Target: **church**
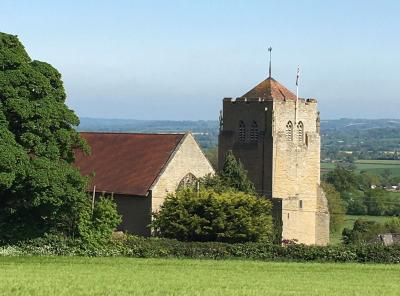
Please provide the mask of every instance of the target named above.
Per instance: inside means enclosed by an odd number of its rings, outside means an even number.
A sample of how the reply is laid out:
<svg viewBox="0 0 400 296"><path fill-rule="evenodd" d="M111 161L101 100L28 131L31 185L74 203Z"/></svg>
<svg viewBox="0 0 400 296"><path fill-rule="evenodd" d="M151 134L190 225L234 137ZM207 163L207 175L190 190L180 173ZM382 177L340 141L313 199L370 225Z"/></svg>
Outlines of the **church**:
<svg viewBox="0 0 400 296"><path fill-rule="evenodd" d="M76 152L75 166L80 170L81 174L90 178L91 182L89 190L94 199L102 195L113 196L119 213L122 217L122 221L117 230L147 237L151 234L150 224L152 212L157 211L169 193L174 193L179 187L196 182L197 179L206 175L216 173L198 145L191 133L162 134L82 132L80 134L87 142L91 148L91 155L86 155L81 151Z"/></svg>
<svg viewBox="0 0 400 296"><path fill-rule="evenodd" d="M229 98L223 99L223 108L220 118L219 149L218 151L219 167L223 164L227 151L232 150L236 158L240 160L247 171L259 194L273 200L273 213L275 220L281 222L282 234L282 239L306 244L325 245L329 243L329 214L327 200L320 186L320 120L316 100L300 98L277 81L271 75L271 65L270 63L269 77L241 96L235 99Z"/></svg>
<svg viewBox="0 0 400 296"><path fill-rule="evenodd" d="M281 239L306 244L325 245L329 243L329 214L327 200L320 186L320 120L316 100L300 98L277 81L271 75L271 64L270 62L269 77L241 96L235 99L227 98L223 99L223 109L220 116L220 125L218 151L219 168L223 166L225 154L230 150L242 163L260 196L272 199L274 223L281 229ZM101 194L113 195L123 220L119 230L148 237L151 233L150 225L152 212L157 211L167 195L174 192L186 182L193 182L198 178L215 173L211 165L190 133L184 134L84 133L80 133L91 147L92 153L88 156L78 152L75 164L83 175L91 176L91 190L94 199Z"/></svg>

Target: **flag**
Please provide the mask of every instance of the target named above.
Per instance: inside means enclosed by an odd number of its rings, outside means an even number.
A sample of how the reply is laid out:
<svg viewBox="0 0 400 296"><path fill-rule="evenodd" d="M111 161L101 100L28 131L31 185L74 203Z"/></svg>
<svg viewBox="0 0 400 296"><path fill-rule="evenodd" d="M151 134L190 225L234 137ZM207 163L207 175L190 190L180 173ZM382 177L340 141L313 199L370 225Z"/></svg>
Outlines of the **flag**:
<svg viewBox="0 0 400 296"><path fill-rule="evenodd" d="M299 67L298 65L296 80L296 85L297 87L299 83L299 79L300 71Z"/></svg>

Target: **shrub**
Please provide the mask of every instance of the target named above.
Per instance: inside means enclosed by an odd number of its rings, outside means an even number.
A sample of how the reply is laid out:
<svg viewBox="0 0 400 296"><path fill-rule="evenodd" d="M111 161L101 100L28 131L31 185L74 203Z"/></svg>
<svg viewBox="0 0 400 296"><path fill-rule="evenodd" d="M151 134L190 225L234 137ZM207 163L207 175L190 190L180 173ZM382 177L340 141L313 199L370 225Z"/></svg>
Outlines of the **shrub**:
<svg viewBox="0 0 400 296"><path fill-rule="evenodd" d="M23 256L32 255L47 256L52 255L75 256L92 256L101 257L119 256L143 258L182 258L205 259L236 259L278 261L306 261L329 262L396 263L400 263L400 246L385 246L378 244L338 246L311 246L291 244L287 245L276 245L268 243L252 242L232 244L216 242L183 242L175 240L160 238L145 238L126 235L123 239L106 240L103 244L95 246L86 243L80 239L74 239L57 236L51 236L20 242L16 245L0 245L0 256Z"/></svg>
<svg viewBox="0 0 400 296"><path fill-rule="evenodd" d="M112 197L101 196L94 204L93 212L90 218L82 219L83 223L80 224L80 232L82 237L86 242L94 244L103 243L107 240L109 240L115 228L120 224L122 220L120 216L117 211L116 205Z"/></svg>
<svg viewBox="0 0 400 296"><path fill-rule="evenodd" d="M392 233L400 233L400 217L396 217L392 218L388 221L385 224L386 231Z"/></svg>
<svg viewBox="0 0 400 296"><path fill-rule="evenodd" d="M176 194L168 196L161 207L160 211L154 214L154 219L152 226L158 236L169 238L175 238L182 241L206 241L229 242L264 241L269 240L272 232L272 219L270 215L271 207L270 201L250 194L230 190L219 193L211 189L202 189L198 191L189 188L177 192Z"/></svg>

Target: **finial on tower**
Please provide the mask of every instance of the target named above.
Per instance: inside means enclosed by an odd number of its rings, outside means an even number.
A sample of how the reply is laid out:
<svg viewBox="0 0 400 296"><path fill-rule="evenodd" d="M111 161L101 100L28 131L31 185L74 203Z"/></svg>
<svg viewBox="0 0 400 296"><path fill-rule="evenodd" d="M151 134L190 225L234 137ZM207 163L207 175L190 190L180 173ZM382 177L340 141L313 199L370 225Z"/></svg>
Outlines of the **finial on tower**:
<svg viewBox="0 0 400 296"><path fill-rule="evenodd" d="M269 62L269 78L271 78L271 66L272 52L272 48L271 45L268 49L270 57Z"/></svg>

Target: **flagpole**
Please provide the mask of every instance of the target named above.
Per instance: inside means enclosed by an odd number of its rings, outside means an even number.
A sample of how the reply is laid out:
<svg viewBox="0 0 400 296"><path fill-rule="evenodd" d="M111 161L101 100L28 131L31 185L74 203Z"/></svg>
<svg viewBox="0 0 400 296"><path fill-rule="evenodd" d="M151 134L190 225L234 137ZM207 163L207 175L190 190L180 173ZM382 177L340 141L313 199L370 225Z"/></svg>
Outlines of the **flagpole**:
<svg viewBox="0 0 400 296"><path fill-rule="evenodd" d="M296 95L295 110L295 124L297 124L297 115L298 99L298 85L296 85Z"/></svg>
<svg viewBox="0 0 400 296"><path fill-rule="evenodd" d="M270 79L272 74L271 71L271 67L272 53L272 48L271 45L268 49L270 57L269 62L269 77Z"/></svg>
<svg viewBox="0 0 400 296"><path fill-rule="evenodd" d="M298 93L299 77L299 67L298 65L296 80L296 94L295 111L295 124L297 124L297 116L298 102L299 94L298 96L299 91Z"/></svg>

